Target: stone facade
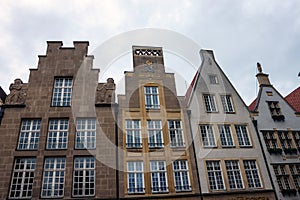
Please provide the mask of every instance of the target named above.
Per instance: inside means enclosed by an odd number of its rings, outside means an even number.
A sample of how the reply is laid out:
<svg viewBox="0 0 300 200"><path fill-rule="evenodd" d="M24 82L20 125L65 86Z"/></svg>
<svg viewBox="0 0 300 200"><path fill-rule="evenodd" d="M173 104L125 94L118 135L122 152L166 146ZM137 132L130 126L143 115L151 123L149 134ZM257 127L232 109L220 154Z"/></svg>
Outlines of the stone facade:
<svg viewBox="0 0 300 200"><path fill-rule="evenodd" d="M260 89L257 97L253 103L249 107L252 112L252 115L258 130L258 134L262 143L262 149L266 157L266 159L278 199L299 199L300 197L299 189L300 177L300 163L299 159L300 153L300 145L299 141L300 133L300 119L296 111L282 96L269 81L268 74L263 73L261 69L256 76L258 80ZM257 67L261 67L259 63Z"/></svg>
<svg viewBox="0 0 300 200"><path fill-rule="evenodd" d="M201 187L201 192L204 199L215 199L219 198L226 199L275 199L274 193L266 165L260 148L260 144L247 107L229 80L216 62L212 51L208 50L200 50L202 63L194 78L187 92L186 97L187 109L191 111L189 118L196 154L198 171Z"/></svg>
<svg viewBox="0 0 300 200"><path fill-rule="evenodd" d="M7 96L4 90L0 87L0 124L1 126L1 122L4 114L4 105L3 107L5 100L6 96Z"/></svg>

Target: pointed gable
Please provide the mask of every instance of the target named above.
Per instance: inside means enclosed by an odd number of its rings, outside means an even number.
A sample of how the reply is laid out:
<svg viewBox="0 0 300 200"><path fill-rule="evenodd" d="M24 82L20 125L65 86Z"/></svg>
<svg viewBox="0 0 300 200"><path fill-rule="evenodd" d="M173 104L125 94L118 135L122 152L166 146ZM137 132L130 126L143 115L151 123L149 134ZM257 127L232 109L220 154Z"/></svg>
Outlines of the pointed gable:
<svg viewBox="0 0 300 200"><path fill-rule="evenodd" d="M255 98L249 106L248 106L250 111L255 111L255 110L257 103L257 98Z"/></svg>

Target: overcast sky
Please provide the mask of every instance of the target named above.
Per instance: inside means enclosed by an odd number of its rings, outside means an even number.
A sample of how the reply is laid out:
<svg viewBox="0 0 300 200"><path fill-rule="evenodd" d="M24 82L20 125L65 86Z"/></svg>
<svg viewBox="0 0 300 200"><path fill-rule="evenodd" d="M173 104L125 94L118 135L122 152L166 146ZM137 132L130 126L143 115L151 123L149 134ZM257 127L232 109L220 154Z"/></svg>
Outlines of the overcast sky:
<svg viewBox="0 0 300 200"><path fill-rule="evenodd" d="M217 61L244 100L248 105L255 98L257 85L255 77L256 71L256 62L260 62L265 72L270 74L271 83L285 96L299 86L300 79L297 75L300 71L300 1L293 0L285 1L266 0L248 1L237 0L223 1L198 1L178 1L174 0L166 1L145 0L117 1L63 1L59 0L55 1L15 1L0 1L0 70L1 74L0 85L8 94L8 86L16 78L21 78L24 82L28 82L29 68L37 68L38 55L44 55L46 51L46 41L56 40L63 41L64 46L72 46L74 41L83 40L90 41L89 54L104 42L117 35L128 31L145 28L167 29L183 35L196 42L201 48L213 50ZM131 56L129 54L115 63L126 62L122 65L131 68ZM185 79L190 82L195 73L191 71ZM175 63L171 55L165 64Z"/></svg>

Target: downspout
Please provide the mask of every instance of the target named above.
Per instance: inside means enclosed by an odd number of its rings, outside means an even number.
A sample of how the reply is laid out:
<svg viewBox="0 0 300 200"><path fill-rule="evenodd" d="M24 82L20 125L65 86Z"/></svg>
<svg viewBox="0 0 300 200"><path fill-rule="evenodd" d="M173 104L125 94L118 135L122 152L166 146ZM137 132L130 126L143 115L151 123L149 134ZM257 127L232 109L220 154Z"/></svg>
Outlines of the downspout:
<svg viewBox="0 0 300 200"><path fill-rule="evenodd" d="M197 173L198 183L200 195L201 200L203 200L203 197L201 189L200 180L199 172L198 167L197 156L195 148L195 144L193 139L193 135L191 125L191 110L187 110L188 119L189 123L189 127L192 141L193 151L195 158L196 169Z"/></svg>
<svg viewBox="0 0 300 200"><path fill-rule="evenodd" d="M278 200L277 194L275 190L275 187L271 174L267 160L263 146L259 133L259 131L257 125L257 119L256 121L253 117L252 123L253 122L258 138L262 151L263 156L267 170L270 180L272 187L274 191L276 200Z"/></svg>

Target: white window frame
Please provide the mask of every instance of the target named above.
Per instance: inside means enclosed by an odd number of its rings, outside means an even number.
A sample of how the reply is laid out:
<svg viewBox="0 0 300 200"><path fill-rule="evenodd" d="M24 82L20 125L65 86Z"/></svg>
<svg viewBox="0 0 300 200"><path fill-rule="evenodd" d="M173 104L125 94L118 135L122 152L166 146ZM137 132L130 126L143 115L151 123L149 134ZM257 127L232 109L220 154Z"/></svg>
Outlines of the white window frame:
<svg viewBox="0 0 300 200"><path fill-rule="evenodd" d="M80 119L76 119L76 132L75 145L75 149L96 149L96 119L92 118L78 118Z"/></svg>
<svg viewBox="0 0 300 200"><path fill-rule="evenodd" d="M235 145L234 140L232 135L231 126L227 124L219 124L218 127L220 138L220 142L222 147L235 147Z"/></svg>
<svg viewBox="0 0 300 200"><path fill-rule="evenodd" d="M139 120L125 120L126 138L126 147L129 148L142 148L141 128L141 121ZM132 141L129 140L133 139L132 140Z"/></svg>
<svg viewBox="0 0 300 200"><path fill-rule="evenodd" d="M144 87L145 101L146 109L160 109L159 93L158 88L157 86L146 86ZM149 92L148 90L149 88Z"/></svg>
<svg viewBox="0 0 300 200"><path fill-rule="evenodd" d="M168 128L170 140L170 146L173 147L185 147L185 141L182 126L182 121L180 120L168 120Z"/></svg>
<svg viewBox="0 0 300 200"><path fill-rule="evenodd" d="M207 174L208 178L209 186L210 190L225 190L226 188L224 181L224 178L221 165L221 161L219 160L207 160L206 163ZM217 184L220 183L221 183L221 185ZM211 181L210 179L211 176ZM221 181L220 179L221 177Z"/></svg>
<svg viewBox="0 0 300 200"><path fill-rule="evenodd" d="M32 198L33 188L36 164L36 158L16 158L14 164L14 168L13 170L11 182L9 194L9 199L25 199ZM19 184L20 186L20 190L17 190L18 186ZM18 183L18 179L19 181L21 178L21 183ZM26 176L26 174L29 174L29 177ZM26 178L28 181L25 182ZM23 188L26 186L27 189Z"/></svg>
<svg viewBox="0 0 300 200"><path fill-rule="evenodd" d="M20 133L19 136L18 145L17 150L36 150L38 149L40 133L41 123L41 119L24 119L26 120L22 120Z"/></svg>
<svg viewBox="0 0 300 200"><path fill-rule="evenodd" d="M149 120L147 121L148 137L148 144L149 148L162 148L164 146L164 142L163 138L162 129L161 120Z"/></svg>
<svg viewBox="0 0 300 200"><path fill-rule="evenodd" d="M167 175L166 162L164 161L150 161L151 182L152 189L152 193L163 193L168 192L168 184ZM157 186L154 186L154 178L157 178ZM165 185L162 184L165 183Z"/></svg>
<svg viewBox="0 0 300 200"><path fill-rule="evenodd" d="M54 83L53 93L52 97L52 101L51 106L56 107L67 107L71 106L72 95L72 91L73 79L71 78L65 78L61 77L59 78L55 78Z"/></svg>
<svg viewBox="0 0 300 200"><path fill-rule="evenodd" d="M144 175L143 170L143 162L141 161L128 161L127 164L127 190L129 194L140 193L145 193ZM133 175L134 179L134 186L133 191L131 190L130 185L130 175ZM138 181L139 178L138 175L141 175L142 181L142 188L138 187L139 184ZM132 163L132 169L130 166Z"/></svg>
<svg viewBox="0 0 300 200"><path fill-rule="evenodd" d="M262 188L262 184L260 175L256 160L243 160L244 167L247 180L249 189L250 188Z"/></svg>
<svg viewBox="0 0 300 200"><path fill-rule="evenodd" d="M200 132L202 140L202 143L203 147L217 147L216 139L214 131L214 129L213 125L205 124L200 124Z"/></svg>
<svg viewBox="0 0 300 200"><path fill-rule="evenodd" d="M228 180L230 189L244 189L244 185L243 180L241 175L241 171L240 167L239 162L238 160L225 160L225 164L227 173Z"/></svg>
<svg viewBox="0 0 300 200"><path fill-rule="evenodd" d="M236 124L235 127L236 133L238 140L239 146L242 147L252 147L251 138L250 138L247 125ZM245 131L244 133L243 131L243 126ZM248 140L249 142L246 141Z"/></svg>
<svg viewBox="0 0 300 200"><path fill-rule="evenodd" d="M206 111L206 112L210 113L214 112L218 112L217 103L216 105L215 95L211 94L203 94L203 98Z"/></svg>
<svg viewBox="0 0 300 200"><path fill-rule="evenodd" d="M95 195L95 158L90 156L88 157L75 157L74 162L73 181L73 187L72 194L74 197L93 196ZM82 190L82 194L76 194L76 190L80 191L81 190ZM79 181L80 177L82 177L82 182ZM89 185L89 188L86 188L86 185ZM82 176L78 175L80 175L82 171ZM89 182L86 182L88 178ZM82 184L82 187L80 187L80 184ZM89 193L87 195L87 189ZM78 181L75 180L77 179ZM92 185L93 187L90 186Z"/></svg>
<svg viewBox="0 0 300 200"><path fill-rule="evenodd" d="M41 197L44 198L54 198L63 197L64 195L64 186L65 178L66 158L64 157L47 157L49 158L45 158L44 169L42 186L41 193ZM48 182L50 177L51 179L52 177L52 182ZM55 188L56 183L57 184L58 184L58 189ZM46 175L52 171L52 175ZM57 178L60 181L57 183L56 181ZM51 186L48 189L47 186ZM51 192L48 195L47 192ZM62 184L62 188L60 187ZM62 192L61 194L58 192Z"/></svg>
<svg viewBox="0 0 300 200"><path fill-rule="evenodd" d="M187 160L176 160L171 164L173 165L174 179L174 184L175 190L176 192L191 191L192 188L191 187L190 181L188 164ZM183 182L186 182L187 180L187 185ZM176 184L179 182L179 185ZM176 174L178 175L180 176L176 176ZM177 179L178 178L180 179Z"/></svg>
<svg viewBox="0 0 300 200"><path fill-rule="evenodd" d="M68 139L68 133L69 123L68 119L50 119L49 122L48 132L46 148L49 149L67 149Z"/></svg>
<svg viewBox="0 0 300 200"><path fill-rule="evenodd" d="M230 95L220 95L222 104L223 106L223 111L226 113L234 113L235 111L233 103L232 96Z"/></svg>

